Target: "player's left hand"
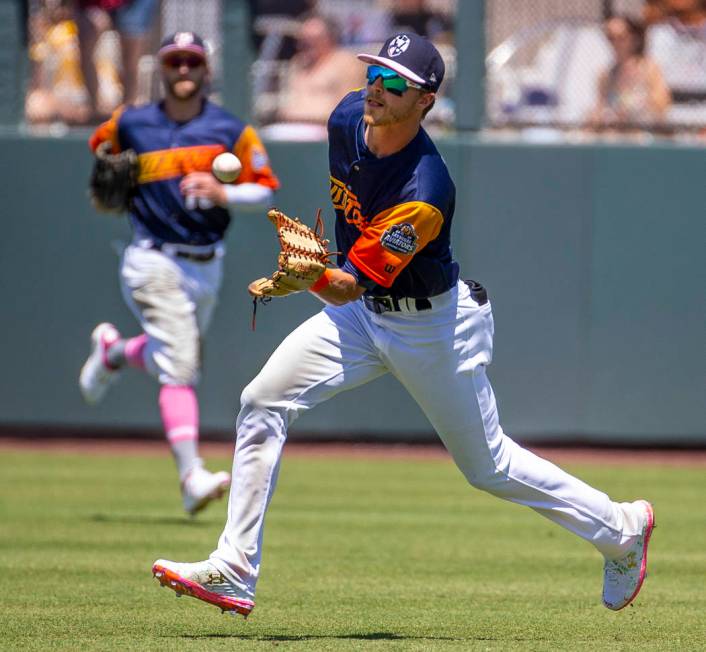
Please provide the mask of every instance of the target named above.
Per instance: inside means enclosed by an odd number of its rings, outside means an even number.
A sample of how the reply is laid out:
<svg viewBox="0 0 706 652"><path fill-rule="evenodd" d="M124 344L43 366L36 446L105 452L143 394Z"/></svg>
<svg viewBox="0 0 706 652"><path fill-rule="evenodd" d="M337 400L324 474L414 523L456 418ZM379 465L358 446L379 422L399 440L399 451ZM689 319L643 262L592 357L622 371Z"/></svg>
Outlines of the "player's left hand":
<svg viewBox="0 0 706 652"><path fill-rule="evenodd" d="M184 196L190 196L205 199L216 205L223 207L227 207L227 198L224 185L214 177L212 173L208 172L192 172L183 177L180 183L180 190Z"/></svg>
<svg viewBox="0 0 706 652"><path fill-rule="evenodd" d="M318 211L316 229L311 229L296 218L292 219L277 209L271 209L266 215L276 228L280 246L280 252L278 258L278 270L269 278L259 278L248 285L248 292L256 299L265 299L271 297L278 297L305 291L312 287L325 272L330 254L327 249L328 241L323 239L323 223Z"/></svg>
<svg viewBox="0 0 706 652"><path fill-rule="evenodd" d="M278 271L268 278L261 278L251 282L248 286L248 291L251 296L257 299L267 297L279 297L302 291L304 289L301 284L296 278L291 278L285 272Z"/></svg>

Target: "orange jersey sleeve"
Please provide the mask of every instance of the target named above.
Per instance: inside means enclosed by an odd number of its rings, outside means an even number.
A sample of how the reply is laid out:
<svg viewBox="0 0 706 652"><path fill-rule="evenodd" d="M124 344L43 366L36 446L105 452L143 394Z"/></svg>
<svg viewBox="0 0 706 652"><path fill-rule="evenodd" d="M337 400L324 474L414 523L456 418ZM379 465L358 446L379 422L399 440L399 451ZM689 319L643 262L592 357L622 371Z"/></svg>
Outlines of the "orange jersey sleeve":
<svg viewBox="0 0 706 652"><path fill-rule="evenodd" d="M439 235L443 224L443 215L435 206L422 202L414 201L397 205L374 216L348 253L349 260L362 272L372 280L384 287L390 287L399 274L418 252Z"/></svg>
<svg viewBox="0 0 706 652"><path fill-rule="evenodd" d="M125 107L120 107L113 112L110 119L99 125L89 139L89 146L94 153L99 144L109 140L112 144L112 152L117 154L120 150L120 145L118 141L118 120Z"/></svg>
<svg viewBox="0 0 706 652"><path fill-rule="evenodd" d="M236 183L256 183L274 189L279 188L280 184L272 169L265 149L256 132L251 126L246 126L234 147L233 152L241 161L243 167Z"/></svg>

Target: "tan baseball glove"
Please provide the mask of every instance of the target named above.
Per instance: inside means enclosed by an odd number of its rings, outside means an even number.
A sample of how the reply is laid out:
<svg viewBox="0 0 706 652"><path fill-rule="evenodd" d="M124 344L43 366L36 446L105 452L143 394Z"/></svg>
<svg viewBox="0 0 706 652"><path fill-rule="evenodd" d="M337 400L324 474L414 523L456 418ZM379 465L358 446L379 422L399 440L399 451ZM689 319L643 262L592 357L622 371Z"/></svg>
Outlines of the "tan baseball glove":
<svg viewBox="0 0 706 652"><path fill-rule="evenodd" d="M249 284L248 291L256 299L264 299L283 296L307 290L324 274L330 254L327 248L329 241L323 239L323 223L318 210L316 225L313 230L296 218L292 219L279 210L271 209L267 216L276 228L280 244L280 252L278 256L278 269L271 277L258 279Z"/></svg>

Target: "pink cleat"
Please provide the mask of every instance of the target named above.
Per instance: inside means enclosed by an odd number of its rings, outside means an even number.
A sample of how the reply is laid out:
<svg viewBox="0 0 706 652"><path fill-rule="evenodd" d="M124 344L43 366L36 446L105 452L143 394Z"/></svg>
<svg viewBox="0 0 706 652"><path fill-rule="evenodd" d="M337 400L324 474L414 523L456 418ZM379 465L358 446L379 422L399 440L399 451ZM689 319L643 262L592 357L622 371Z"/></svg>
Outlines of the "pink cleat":
<svg viewBox="0 0 706 652"><path fill-rule="evenodd" d="M642 499L631 504L637 509L641 511L642 525L641 531L635 538L626 554L618 559L605 561L604 570L603 602L606 607L616 611L625 607L635 599L641 588L645 578L647 563L647 549L654 526L654 512L650 503Z"/></svg>
<svg viewBox="0 0 706 652"><path fill-rule="evenodd" d="M90 404L96 404L102 399L109 387L118 377L118 371L108 366L106 355L109 347L121 337L118 331L111 323L100 323L93 331L91 337L91 351L80 372L79 385L81 392L86 402Z"/></svg>
<svg viewBox="0 0 706 652"><path fill-rule="evenodd" d="M232 615L243 615L246 619L255 606L253 601L243 597L241 592L208 560L194 563L182 563L159 559L153 565L152 569L153 575L161 584L176 592L177 596L187 595L211 604Z"/></svg>

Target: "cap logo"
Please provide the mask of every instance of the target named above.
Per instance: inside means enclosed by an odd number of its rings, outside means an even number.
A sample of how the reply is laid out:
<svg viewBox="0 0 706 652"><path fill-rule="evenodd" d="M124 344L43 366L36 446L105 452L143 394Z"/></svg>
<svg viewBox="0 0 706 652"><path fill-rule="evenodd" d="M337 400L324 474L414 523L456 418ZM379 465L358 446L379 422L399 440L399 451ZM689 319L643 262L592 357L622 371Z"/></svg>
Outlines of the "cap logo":
<svg viewBox="0 0 706 652"><path fill-rule="evenodd" d="M177 46L181 47L185 47L191 45L194 41L194 37L193 33L189 32L177 32L174 37L174 42Z"/></svg>
<svg viewBox="0 0 706 652"><path fill-rule="evenodd" d="M407 50L410 44L410 38L404 34L400 34L393 38L390 43L387 51L389 56L394 58L400 55Z"/></svg>
<svg viewBox="0 0 706 652"><path fill-rule="evenodd" d="M432 72L429 78L429 81L433 83L436 83L437 79L436 75Z"/></svg>

